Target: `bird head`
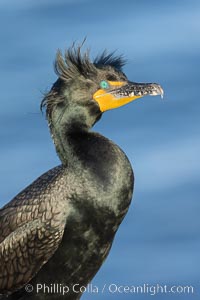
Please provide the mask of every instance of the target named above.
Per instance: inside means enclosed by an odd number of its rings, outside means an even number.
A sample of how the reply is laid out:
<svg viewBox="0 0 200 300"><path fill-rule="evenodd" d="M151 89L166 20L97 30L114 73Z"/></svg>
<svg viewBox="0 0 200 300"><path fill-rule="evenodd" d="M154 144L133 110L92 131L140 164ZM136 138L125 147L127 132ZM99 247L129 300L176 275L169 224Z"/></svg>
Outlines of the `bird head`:
<svg viewBox="0 0 200 300"><path fill-rule="evenodd" d="M77 47L73 46L66 51L64 55L58 50L55 63L55 69L58 79L54 84L50 92L45 97L42 102L41 107L46 106L47 117L51 125L55 125L55 123L66 122L66 117L71 121L67 123L76 124L89 128L98 120L105 111L112 109L117 108L144 96L149 95L163 95L163 91L160 85L153 83L137 83L129 81L123 72L122 68L125 62L122 56L115 56L114 53L109 54L105 51L92 62L89 57L89 51L81 54L81 46Z"/></svg>

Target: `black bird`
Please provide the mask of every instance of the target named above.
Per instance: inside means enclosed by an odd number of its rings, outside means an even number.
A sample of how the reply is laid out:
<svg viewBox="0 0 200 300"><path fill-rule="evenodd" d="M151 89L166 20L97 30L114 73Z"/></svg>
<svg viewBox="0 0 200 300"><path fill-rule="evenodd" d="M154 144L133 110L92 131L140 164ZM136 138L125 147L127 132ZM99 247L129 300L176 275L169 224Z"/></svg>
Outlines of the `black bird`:
<svg viewBox="0 0 200 300"><path fill-rule="evenodd" d="M58 155L61 161L60 165L48 171L26 188L0 210L0 299L80 299L82 292L79 287L87 286L102 264L109 253L115 234L127 211L131 201L134 181L133 173L129 160L121 149L111 141L100 134L90 131L91 127L101 118L103 112L121 106L145 95L163 95L163 89L157 84L147 84L130 82L122 71L124 61L121 56L117 57L113 54L104 53L91 62L88 51L81 53L81 46L73 46L66 51L64 56L58 51L55 64L55 68L58 78L44 98L41 104L41 108L46 108L46 114L52 138ZM63 286L68 288L64 298L60 293ZM41 289L41 284L47 288Z"/></svg>

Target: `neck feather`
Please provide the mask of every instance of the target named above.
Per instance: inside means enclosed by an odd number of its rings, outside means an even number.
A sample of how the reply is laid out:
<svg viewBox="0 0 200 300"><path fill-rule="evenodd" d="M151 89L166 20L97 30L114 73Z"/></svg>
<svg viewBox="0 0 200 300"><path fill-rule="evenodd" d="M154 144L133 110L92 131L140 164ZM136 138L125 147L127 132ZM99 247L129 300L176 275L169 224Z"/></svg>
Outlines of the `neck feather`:
<svg viewBox="0 0 200 300"><path fill-rule="evenodd" d="M84 107L82 108L79 107L79 109L68 109L63 113L61 118L59 113L55 112L52 119L49 121L49 125L51 133L51 135L55 145L57 153L63 165L68 165L73 162L75 158L76 159L74 151L74 144L76 144L76 138L78 143L80 143L80 148L82 144L86 138L87 140L89 136L92 136L92 132L89 131L93 124L97 121L99 117L94 118L94 111L90 112L90 110L86 110Z"/></svg>

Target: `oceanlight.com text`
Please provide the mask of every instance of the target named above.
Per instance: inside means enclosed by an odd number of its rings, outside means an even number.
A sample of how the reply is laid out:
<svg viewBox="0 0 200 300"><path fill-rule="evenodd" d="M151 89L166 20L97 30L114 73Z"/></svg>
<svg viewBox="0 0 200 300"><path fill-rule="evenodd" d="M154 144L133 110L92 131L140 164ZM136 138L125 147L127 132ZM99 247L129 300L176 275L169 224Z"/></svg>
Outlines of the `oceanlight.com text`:
<svg viewBox="0 0 200 300"><path fill-rule="evenodd" d="M139 285L122 285L114 283L104 284L102 286L98 286L93 284L89 284L89 285L85 287L78 283L70 286L63 284L55 283L47 284L39 283L34 286L28 283L25 287L26 293L31 293L33 292L37 294L43 293L44 294L52 294L65 295L69 293L73 293L77 294L82 293L96 294L100 293L117 294L147 294L153 296L160 294L166 294L170 295L179 294L194 294L194 287L191 285L177 285L155 284L149 284L147 283Z"/></svg>

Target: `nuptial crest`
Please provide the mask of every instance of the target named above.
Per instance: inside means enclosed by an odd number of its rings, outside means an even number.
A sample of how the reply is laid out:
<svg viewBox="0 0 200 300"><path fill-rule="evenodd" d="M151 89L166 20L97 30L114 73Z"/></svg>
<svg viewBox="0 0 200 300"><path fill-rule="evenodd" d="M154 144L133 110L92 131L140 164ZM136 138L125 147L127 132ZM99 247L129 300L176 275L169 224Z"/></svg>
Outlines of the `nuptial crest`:
<svg viewBox="0 0 200 300"><path fill-rule="evenodd" d="M102 54L96 57L93 62L90 60L88 48L83 54L81 51L82 45L76 47L74 45L67 50L66 50L63 56L60 50L58 50L55 63L55 70L57 75L62 79L67 81L81 75L87 78L92 76L97 73L97 68L101 68L106 66L110 66L122 72L122 68L126 62L122 56L115 56L113 52L108 54L105 49Z"/></svg>

